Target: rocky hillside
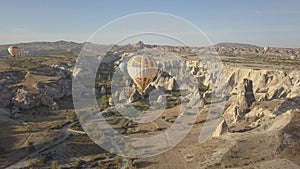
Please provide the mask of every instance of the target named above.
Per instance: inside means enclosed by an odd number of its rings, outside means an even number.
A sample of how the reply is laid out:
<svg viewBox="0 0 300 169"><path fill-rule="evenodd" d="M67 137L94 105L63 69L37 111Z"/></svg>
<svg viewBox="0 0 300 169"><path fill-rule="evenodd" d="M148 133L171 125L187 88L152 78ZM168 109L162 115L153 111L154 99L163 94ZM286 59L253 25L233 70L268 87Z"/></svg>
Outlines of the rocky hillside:
<svg viewBox="0 0 300 169"><path fill-rule="evenodd" d="M277 116L281 110L274 106L270 109L265 109L260 107L261 104L266 105L280 104L287 99L291 99L299 97L299 70L293 68L293 71L275 70L264 70L259 68L260 66L256 65L256 69L245 68L243 67L225 66L226 82L226 94L222 99L226 99L229 105L224 114L224 119L226 123L233 131L246 130L260 126L260 121L254 117L261 116ZM96 83L96 94L111 94L109 83L112 79L113 73L121 62L132 55L144 52L154 52L160 63L161 72L151 84L152 88L161 88L166 91L186 90L192 94L195 92L195 86L199 89L202 100L191 100L190 95L186 95L185 99L192 102L196 106L199 102L209 104L210 97L214 97L209 84L213 77L209 74L200 60L196 60L191 48L187 47L148 45L138 42L137 44L121 46L114 45L105 55L99 68ZM0 75L0 107L5 108L10 108L15 112L19 112L23 109L31 109L38 106L44 106L55 107L55 100L65 97L71 97L71 88L72 71L74 64L65 62L31 67L24 70L12 71L3 71ZM256 57L259 55L266 60L270 57L279 56L277 59L285 61L290 60L289 55L299 53L298 49L278 48L270 48L266 50L263 48L252 45L223 43L210 47L199 48L203 55L215 50L220 55L228 55L241 58ZM26 44L22 44L25 48L30 48L32 53L27 54L54 53L62 53L81 50L82 44L70 42L59 41L57 42L39 42ZM250 127L238 129L238 123L244 119L248 120ZM121 100L128 97L125 91L119 91L115 94ZM4 53L6 46L0 46L0 52ZM91 44L93 50L97 50L99 46ZM173 55L183 59L168 59ZM292 62L286 62L287 64L298 63L298 58ZM84 69L79 69L74 72L76 76L76 71L84 71ZM249 122L248 118L257 120ZM133 82L126 82L132 86ZM183 84L189 80L191 83ZM134 97L130 100L136 100ZM289 65L283 65L289 67Z"/></svg>
<svg viewBox="0 0 300 169"><path fill-rule="evenodd" d="M46 66L30 69L26 72L18 71L14 71L4 72L0 73L1 80L0 83L0 108L8 108L12 110L13 116L18 116L18 113L22 113L22 110L30 109L41 106L47 106L51 109L58 109L55 100L60 99L63 97L67 97L71 96L71 78L72 76L71 67L66 64L59 65L54 65Z"/></svg>
<svg viewBox="0 0 300 169"><path fill-rule="evenodd" d="M296 59L297 57L300 53L300 49L298 48L294 49L292 48L288 48L268 47L261 47L253 45L246 44L230 43L221 43L213 46L215 50L220 54L218 55L237 56L249 55L256 56L262 56L264 57L271 56L279 58L292 59Z"/></svg>
<svg viewBox="0 0 300 169"><path fill-rule="evenodd" d="M88 54L81 58L89 61L74 68L75 60L83 44L61 41L57 42L41 42L25 44L20 44L25 51L30 47L30 51L25 52L25 56L13 60L9 58L0 58L0 107L10 111L11 115L1 113L1 122L8 122L12 119L22 118L22 113L30 111L39 107L46 107L50 109L60 109L57 103L67 97L71 100L72 92L72 78L76 77L83 82L90 76L89 68L101 59L95 82L97 101L104 104L98 106L104 109L112 106L119 101L123 103L133 102L138 103L142 98L156 101L166 106L167 110L171 111L175 107L185 102L188 108L194 108L201 111L190 137L186 139L187 143L167 152L172 154L153 157L163 161L157 165L165 164L165 158L180 159L180 164L174 163L174 165L184 165L194 168L201 166L205 168L222 168L241 167L258 162L262 165L269 166L268 160L285 161L286 157L299 165L299 149L294 147L300 146L299 139L300 71L299 67L300 61L299 57L289 57L299 55L299 49L279 48L265 48L252 45L227 43L218 44L214 46L197 48L168 46L150 45L139 42L137 44L120 46L115 45L101 57L97 52L106 46L86 43L84 50ZM146 90L143 96L135 89L136 87L128 75L116 78L114 73L119 71L119 64L137 54L151 54L158 61L159 72ZM199 144L199 134L194 132L199 132L206 121L218 121L218 126L214 131L210 140L203 144ZM218 83L224 91L218 94L214 93L215 86L210 82L216 82L219 66L213 56L219 56L225 68L220 70L226 76ZM224 104L225 108L221 112L215 113L212 119L206 119L210 106ZM207 70L208 66L196 56L206 56L211 63L212 74ZM6 45L1 45L0 50L0 56L7 56ZM160 118L159 121L164 125L172 124L169 118ZM184 149L196 154L180 156ZM156 98L152 92L157 88L162 94ZM189 114L178 114L177 108L171 119ZM113 91L113 85L117 86L123 81L122 88ZM79 84L75 87L88 88L93 87ZM80 93L82 97L88 93ZM189 141L196 138L196 142ZM212 146L211 152L207 151ZM194 53L196 49L198 53Z"/></svg>
<svg viewBox="0 0 300 169"><path fill-rule="evenodd" d="M220 43L215 45L207 47L197 47L204 53L218 53L219 55L234 56L248 55L257 56L273 56L287 58L294 58L300 54L300 48L289 48L267 47L261 47L253 45L248 44L234 43ZM21 47L23 56L43 55L60 54L70 54L79 53L84 45L90 42L83 43L79 43L63 41L57 41L55 42L40 42L24 43L14 44L0 45L0 57L5 57L9 56L7 49L11 45L16 45ZM173 46L153 45L145 44L140 41L135 44L131 44L120 46L114 46L112 51L116 50L121 51L131 51L131 52L142 49L150 49L157 48L157 49L171 52L175 52L183 54L193 55L190 47L177 46Z"/></svg>
<svg viewBox="0 0 300 169"><path fill-rule="evenodd" d="M21 49L21 56L41 56L57 54L61 55L62 54L66 54L79 53L83 45L83 44L72 42L60 41L56 41L58 42L40 42L24 43L12 44L4 45L0 45L0 57L5 57L9 56L9 52L8 54L7 49L10 45L16 45L20 47Z"/></svg>

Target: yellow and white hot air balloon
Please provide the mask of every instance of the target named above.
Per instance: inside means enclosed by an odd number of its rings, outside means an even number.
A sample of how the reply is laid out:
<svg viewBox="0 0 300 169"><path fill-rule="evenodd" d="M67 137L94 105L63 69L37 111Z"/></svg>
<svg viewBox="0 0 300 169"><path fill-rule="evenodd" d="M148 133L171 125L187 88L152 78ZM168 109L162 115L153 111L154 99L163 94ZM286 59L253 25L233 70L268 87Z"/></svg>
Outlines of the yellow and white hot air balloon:
<svg viewBox="0 0 300 169"><path fill-rule="evenodd" d="M8 50L9 54L13 57L16 57L20 52L20 48L17 46L9 46Z"/></svg>
<svg viewBox="0 0 300 169"><path fill-rule="evenodd" d="M140 55L136 55L138 56L133 56L128 62L127 66L127 70L129 75L142 93L144 92L144 91L147 87L152 81L156 75L158 71L157 64L155 60L152 57L148 56Z"/></svg>

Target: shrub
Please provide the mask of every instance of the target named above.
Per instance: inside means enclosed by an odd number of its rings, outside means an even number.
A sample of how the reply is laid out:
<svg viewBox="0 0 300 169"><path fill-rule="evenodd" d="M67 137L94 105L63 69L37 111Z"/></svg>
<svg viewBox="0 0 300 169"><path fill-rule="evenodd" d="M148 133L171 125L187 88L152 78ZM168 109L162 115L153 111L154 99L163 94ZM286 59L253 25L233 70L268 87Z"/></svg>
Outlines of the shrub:
<svg viewBox="0 0 300 169"><path fill-rule="evenodd" d="M71 122L74 122L78 120L77 117L76 113L74 112L73 112L70 119L71 119Z"/></svg>
<svg viewBox="0 0 300 169"><path fill-rule="evenodd" d="M50 168L54 169L58 169L58 163L55 159L55 161L52 161L52 167Z"/></svg>
<svg viewBox="0 0 300 169"><path fill-rule="evenodd" d="M198 88L199 92L203 93L207 91L208 91L209 88L210 87L200 83L198 86Z"/></svg>
<svg viewBox="0 0 300 169"><path fill-rule="evenodd" d="M119 166L121 166L122 162L122 158L118 156L118 157L115 158L115 163Z"/></svg>
<svg viewBox="0 0 300 169"><path fill-rule="evenodd" d="M84 162L83 160L78 160L80 161L76 161L75 166L76 169L79 169L82 164L83 166Z"/></svg>
<svg viewBox="0 0 300 169"><path fill-rule="evenodd" d="M38 155L37 159L40 163L44 164L46 161L45 157L41 155Z"/></svg>

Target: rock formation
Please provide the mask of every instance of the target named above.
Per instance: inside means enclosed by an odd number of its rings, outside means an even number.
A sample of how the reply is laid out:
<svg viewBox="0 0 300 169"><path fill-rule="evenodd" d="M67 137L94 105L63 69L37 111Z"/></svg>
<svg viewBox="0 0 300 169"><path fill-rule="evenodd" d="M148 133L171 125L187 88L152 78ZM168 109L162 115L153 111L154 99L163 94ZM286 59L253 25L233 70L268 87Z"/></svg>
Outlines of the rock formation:
<svg viewBox="0 0 300 169"><path fill-rule="evenodd" d="M239 90L234 103L233 102L229 108L228 108L224 114L225 120L227 124L232 124L244 117L244 115L250 111L250 108L252 104L255 100L253 92L253 81L245 78L242 83L241 82L237 88L239 89Z"/></svg>
<svg viewBox="0 0 300 169"><path fill-rule="evenodd" d="M227 132L228 130L228 126L225 120L223 119L219 124L212 135L212 137L218 137Z"/></svg>
<svg viewBox="0 0 300 169"><path fill-rule="evenodd" d="M187 106L188 107L192 108L196 108L203 107L204 103L204 101L202 95L199 91L198 88L195 88L190 95L189 94L187 98L189 99Z"/></svg>

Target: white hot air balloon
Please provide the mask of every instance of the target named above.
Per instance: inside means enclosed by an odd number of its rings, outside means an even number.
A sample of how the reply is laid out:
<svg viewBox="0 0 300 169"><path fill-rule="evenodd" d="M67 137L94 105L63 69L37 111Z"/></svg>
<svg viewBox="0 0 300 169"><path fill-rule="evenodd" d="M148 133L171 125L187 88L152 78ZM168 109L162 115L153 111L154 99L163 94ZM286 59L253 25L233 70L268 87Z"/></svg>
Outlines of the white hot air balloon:
<svg viewBox="0 0 300 169"><path fill-rule="evenodd" d="M8 50L9 54L13 57L15 57L19 54L20 50L21 49L17 46L9 46Z"/></svg>
<svg viewBox="0 0 300 169"><path fill-rule="evenodd" d="M270 48L266 46L265 48L264 46L264 53L266 53L269 49Z"/></svg>

